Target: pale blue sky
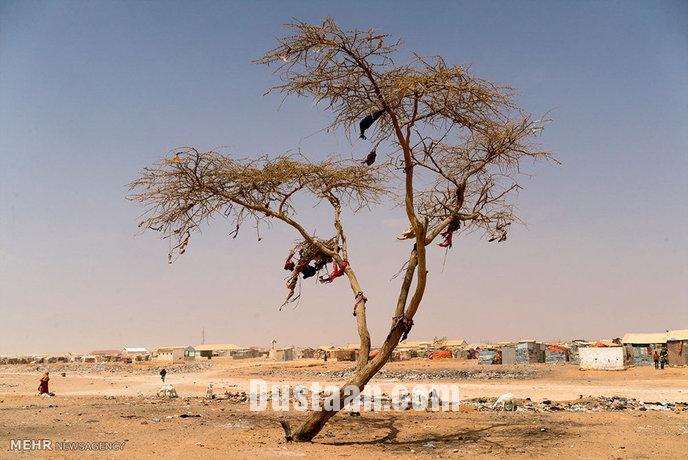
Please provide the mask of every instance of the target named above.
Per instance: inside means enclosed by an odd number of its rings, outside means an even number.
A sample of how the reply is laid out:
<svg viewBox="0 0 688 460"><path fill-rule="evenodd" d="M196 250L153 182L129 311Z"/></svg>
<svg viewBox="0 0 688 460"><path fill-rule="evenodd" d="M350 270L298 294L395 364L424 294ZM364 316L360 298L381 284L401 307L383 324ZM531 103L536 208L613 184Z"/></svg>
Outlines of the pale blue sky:
<svg viewBox="0 0 688 460"><path fill-rule="evenodd" d="M261 95L275 80L268 69L251 63L285 31L280 26L293 17L312 22L331 15L344 27L373 27L404 39L405 51L443 55L450 63L471 64L475 75L517 87L522 107L538 115L550 110L553 122L541 140L564 164L538 166L536 177L526 179L517 205L528 226L515 228L506 244L496 246L472 237L455 245L442 271L443 250L432 249L429 289L410 337L420 339L444 336L480 339L608 337L630 332L688 327L688 2L369 2L365 7L359 2L16 2L0 1L0 353L79 350L103 347L196 344L205 325L207 341L267 346L274 337L281 344L347 343L356 339L350 292L344 282L328 287L305 283L303 300L297 309L276 310L285 294L281 264L294 234L277 224L258 243L248 228L234 241L221 221L191 241L189 252L172 266L166 264L167 244L150 235L135 236L139 209L125 200L127 181L174 146L191 145L204 149L223 145L239 155L285 152L322 127L328 119L306 100L289 99L279 110L280 97ZM403 260L407 249L393 238L403 227L399 210L384 208L348 219L353 256L368 299L373 342L381 342L388 326L398 283L389 281ZM316 159L334 151L362 155L366 145L323 133L302 141L303 152ZM326 223L317 209L306 212L310 227L327 233Z"/></svg>

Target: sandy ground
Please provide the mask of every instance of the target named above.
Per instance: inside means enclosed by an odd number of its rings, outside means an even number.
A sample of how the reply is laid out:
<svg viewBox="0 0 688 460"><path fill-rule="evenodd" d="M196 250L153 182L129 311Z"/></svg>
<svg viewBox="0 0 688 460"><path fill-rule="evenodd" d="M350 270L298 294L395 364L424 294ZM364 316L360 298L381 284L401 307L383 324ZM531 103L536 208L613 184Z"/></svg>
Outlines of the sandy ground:
<svg viewBox="0 0 688 460"><path fill-rule="evenodd" d="M274 383L342 382L313 375L347 369L352 363L305 361L274 363L261 360L245 360L212 364L210 368L192 372L178 372L172 365L166 381L174 385L181 398L166 401L154 397L161 384L155 365L137 364L116 372L94 372L87 368L67 370L60 365L51 365L51 390L58 395L48 399L34 395L41 372L34 366L0 366L0 458L42 457L57 458L146 458L150 457L187 458L192 455L202 458L236 457L243 458L305 457L310 458L352 457L357 458L464 457L555 458L688 458L688 412L656 411L528 413L482 412L463 406L461 411L434 413L407 411L363 413L358 418L342 412L330 422L313 443L285 443L277 420L287 418L295 425L308 414L297 412L250 412L247 402L204 399L208 383L213 383L216 393L247 391L249 378L261 378ZM581 371L570 365L536 365L534 377L519 380L501 378L492 380L457 379L462 399L493 397L509 391L519 398L560 401L573 400L583 396L620 396L647 401L688 402L688 368L673 368L658 372L651 368L632 368L625 371ZM94 452L67 452L63 451L19 452L11 449L10 439L48 439L52 441L125 441L122 451ZM458 360L391 362L385 369L420 374L440 369L476 369L476 364ZM386 390L397 383L417 383L398 380L376 380ZM438 383L453 383L445 378Z"/></svg>

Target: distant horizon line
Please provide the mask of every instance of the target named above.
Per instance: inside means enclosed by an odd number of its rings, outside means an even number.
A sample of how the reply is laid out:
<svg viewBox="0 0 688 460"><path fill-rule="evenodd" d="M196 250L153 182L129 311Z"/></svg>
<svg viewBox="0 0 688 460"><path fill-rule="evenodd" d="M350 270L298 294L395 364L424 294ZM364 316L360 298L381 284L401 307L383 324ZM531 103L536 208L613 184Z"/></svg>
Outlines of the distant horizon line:
<svg viewBox="0 0 688 460"><path fill-rule="evenodd" d="M658 334L667 333L671 331L680 331L685 329L669 329L659 332L628 332L617 337L589 339L580 337L563 339L563 338L540 339L531 337L508 340L488 340L470 341L465 339L444 337L440 338L407 340L398 344L409 343L428 342L431 344L440 343L444 341L453 341L462 340L469 344L478 344L493 345L533 341L544 343L557 343L578 341L591 342L596 341L600 342L609 341L620 339L627 334ZM145 348L149 351L153 351L160 348L185 348L190 346L195 348L202 345L216 345L220 344L237 346L240 350L251 349L263 349L267 350L273 348L270 346L265 347L256 345L246 346L239 345L229 342L210 342L194 345L162 345L149 348L140 346L136 347L128 346L94 348L87 352L68 351L60 352L18 352L10 354L4 354L0 352L0 357L27 356L44 356L69 354L74 355L86 355L95 351L116 350L123 350L126 348ZM297 345L293 343L287 347L304 348L320 348L326 346L322 344L316 345ZM351 345L359 345L355 342L350 342L343 345L339 345L332 343L327 345L327 347L347 348ZM380 345L375 345L370 347L373 349L380 348Z"/></svg>

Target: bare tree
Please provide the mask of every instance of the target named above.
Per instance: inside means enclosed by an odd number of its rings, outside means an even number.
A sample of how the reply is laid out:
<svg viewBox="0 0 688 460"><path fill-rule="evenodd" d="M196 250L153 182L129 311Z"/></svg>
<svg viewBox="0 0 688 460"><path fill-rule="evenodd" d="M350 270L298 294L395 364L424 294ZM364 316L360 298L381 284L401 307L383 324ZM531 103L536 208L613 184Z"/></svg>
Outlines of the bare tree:
<svg viewBox="0 0 688 460"><path fill-rule="evenodd" d="M367 130L373 152L365 164L341 158L329 158L321 162L311 162L299 157L281 156L250 161L184 147L131 183L131 199L146 205L144 227L159 231L174 242L170 257L185 252L191 233L213 216L224 215L236 231L250 219L258 225L265 220L281 221L295 229L300 238L284 264L289 273L287 302L293 300L299 277L315 276L331 263L334 271L320 280L327 283L344 274L350 283L360 346L354 375L347 384L362 389L389 359L401 339L408 335L425 292L427 276L427 248L438 240L441 247L450 248L454 237L467 232L482 231L489 241L504 242L511 223L518 220L511 205L524 159L552 158L550 153L539 150L532 140L543 128L544 120L535 120L515 105L512 88L499 86L471 75L466 67L449 65L440 57L425 58L414 53L405 65L397 62L400 43L372 30L343 30L330 18L317 25L296 22L288 25L290 33L257 62L274 66L281 83L267 91L312 98L334 116L328 130L356 131L364 140ZM383 200L398 200L404 209L410 227L398 238L409 240L407 258L388 333L377 356L369 360L371 342L366 321L366 298L347 251L347 239L340 215L344 206L357 211ZM293 200L300 193L308 193L330 205L333 225L331 238L319 239L300 225ZM293 440L308 441L317 435L336 410L315 411L293 434ZM385 165L373 165L375 149L385 148L391 160Z"/></svg>

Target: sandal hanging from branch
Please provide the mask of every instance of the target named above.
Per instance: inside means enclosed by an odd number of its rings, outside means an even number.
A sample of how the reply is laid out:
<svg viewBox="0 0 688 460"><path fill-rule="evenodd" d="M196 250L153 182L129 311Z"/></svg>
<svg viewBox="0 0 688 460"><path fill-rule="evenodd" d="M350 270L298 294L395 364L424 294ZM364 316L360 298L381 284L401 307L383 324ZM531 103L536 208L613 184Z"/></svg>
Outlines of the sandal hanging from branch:
<svg viewBox="0 0 688 460"><path fill-rule="evenodd" d="M372 126L375 121L386 111L384 110L378 110L372 114L368 115L361 120L359 124L360 132L360 139L367 139L365 136L365 131Z"/></svg>

